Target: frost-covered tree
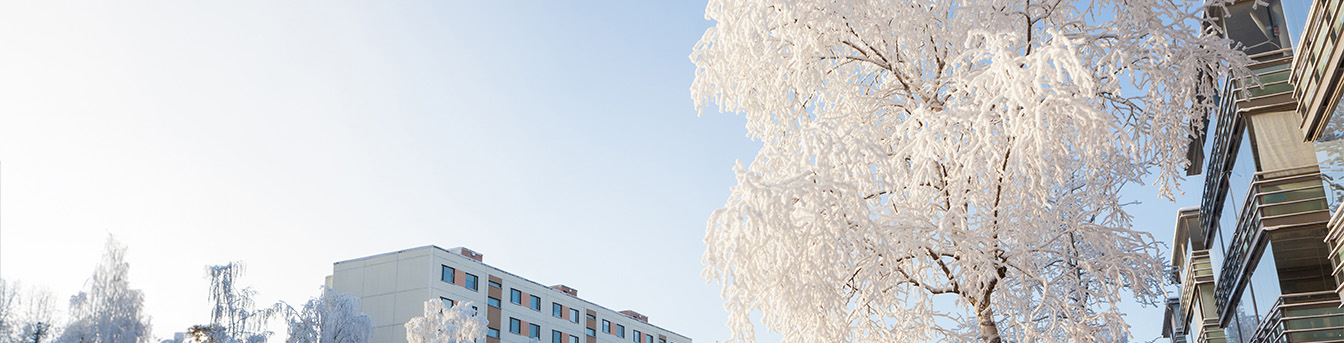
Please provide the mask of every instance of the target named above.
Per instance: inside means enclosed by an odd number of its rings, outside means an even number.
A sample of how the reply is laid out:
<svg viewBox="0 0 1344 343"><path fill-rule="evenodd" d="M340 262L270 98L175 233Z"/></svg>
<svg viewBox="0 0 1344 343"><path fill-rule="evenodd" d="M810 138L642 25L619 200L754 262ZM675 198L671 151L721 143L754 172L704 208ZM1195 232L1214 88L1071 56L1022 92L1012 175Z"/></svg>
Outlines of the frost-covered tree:
<svg viewBox="0 0 1344 343"><path fill-rule="evenodd" d="M53 295L47 289L30 289L24 298L23 309L19 323L18 331L19 335L15 342L20 343L46 343L56 337L61 328L57 325L56 304Z"/></svg>
<svg viewBox="0 0 1344 343"><path fill-rule="evenodd" d="M18 314L21 303L19 296L20 285L16 282L0 279L0 341L7 341L11 340L18 330Z"/></svg>
<svg viewBox="0 0 1344 343"><path fill-rule="evenodd" d="M1170 198L1187 163L1183 152L1213 104L1216 79L1245 72L1247 59L1202 18L1206 4L1197 0L976 0L881 1L877 0L710 0L705 17L717 22L694 47L695 79L690 90L699 112L708 106L745 115L748 136L764 145L750 165L735 168L737 182L724 208L714 212L706 225L705 277L722 282L734 341L754 341L753 313L788 342L999 341L1091 341L1123 336L1128 329L1115 305L1128 296L1143 301L1161 300L1161 267L1154 238L1133 229L1118 192L1126 183L1151 182Z"/></svg>
<svg viewBox="0 0 1344 343"><path fill-rule="evenodd" d="M450 308L446 308L441 300L429 300L424 303L424 315L413 318L405 324L408 343L471 343L485 336L488 320L474 309L471 302L460 303Z"/></svg>
<svg viewBox="0 0 1344 343"><path fill-rule="evenodd" d="M279 305L256 309L254 299L256 292L253 288L240 286L236 283L243 273L245 266L240 262L231 262L227 264L207 267L207 276L210 280L209 300L212 305L210 325L196 328L198 333L207 335L208 343L263 343L273 333L266 328L271 316L279 311Z"/></svg>
<svg viewBox="0 0 1344 343"><path fill-rule="evenodd" d="M53 296L49 290L41 288L25 288L18 282L11 282L0 278L0 343L42 343L51 341L58 333L60 329L56 324L56 304Z"/></svg>
<svg viewBox="0 0 1344 343"><path fill-rule="evenodd" d="M101 262L90 279L86 282L85 289L71 298L69 309L70 322L59 339L62 343L145 343L150 341L150 322L148 316L143 313L144 296L141 290L129 289L129 265L125 260L126 248L118 243L114 238L109 237L105 244L105 251Z"/></svg>
<svg viewBox="0 0 1344 343"><path fill-rule="evenodd" d="M299 309L289 308L288 329L289 336L286 343L367 343L371 335L374 326L370 317L360 311L360 298L338 292L329 287L323 286L319 297L309 300Z"/></svg>

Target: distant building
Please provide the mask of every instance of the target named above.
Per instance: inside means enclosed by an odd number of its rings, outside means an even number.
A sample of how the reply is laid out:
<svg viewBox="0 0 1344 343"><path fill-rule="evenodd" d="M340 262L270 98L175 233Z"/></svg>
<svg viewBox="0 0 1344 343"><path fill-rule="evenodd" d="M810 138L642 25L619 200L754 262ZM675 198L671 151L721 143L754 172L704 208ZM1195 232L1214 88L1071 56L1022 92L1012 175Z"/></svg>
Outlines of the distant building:
<svg viewBox="0 0 1344 343"><path fill-rule="evenodd" d="M547 286L515 275L483 263L483 255L462 247L445 250L436 246L425 246L334 263L334 272L327 281L335 290L362 298L362 311L371 317L376 326L370 343L407 343L405 325L412 317L423 316L424 301L436 299L450 305L462 302L472 302L489 319L489 332L484 343L523 342L535 337L542 342L565 343L692 343L692 339L649 323L646 316L631 310L615 311L579 298L577 290L563 285Z"/></svg>

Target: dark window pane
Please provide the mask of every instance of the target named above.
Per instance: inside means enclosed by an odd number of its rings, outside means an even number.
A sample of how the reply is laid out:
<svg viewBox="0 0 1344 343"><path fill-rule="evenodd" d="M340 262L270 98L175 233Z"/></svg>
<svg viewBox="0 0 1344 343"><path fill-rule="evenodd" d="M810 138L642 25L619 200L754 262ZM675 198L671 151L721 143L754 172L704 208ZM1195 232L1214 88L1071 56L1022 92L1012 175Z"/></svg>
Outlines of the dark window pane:
<svg viewBox="0 0 1344 343"><path fill-rule="evenodd" d="M441 280L445 282L451 283L455 283L455 270L454 268L443 265L441 271Z"/></svg>
<svg viewBox="0 0 1344 343"><path fill-rule="evenodd" d="M465 274L465 286L466 288L474 291L478 290L478 277L475 275L467 273L469 274Z"/></svg>

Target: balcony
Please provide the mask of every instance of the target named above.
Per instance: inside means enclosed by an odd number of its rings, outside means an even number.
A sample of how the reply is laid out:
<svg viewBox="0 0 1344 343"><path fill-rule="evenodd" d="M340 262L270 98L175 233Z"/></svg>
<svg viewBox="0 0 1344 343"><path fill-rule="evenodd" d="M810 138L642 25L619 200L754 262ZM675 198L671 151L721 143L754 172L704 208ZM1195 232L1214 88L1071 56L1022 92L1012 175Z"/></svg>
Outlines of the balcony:
<svg viewBox="0 0 1344 343"><path fill-rule="evenodd" d="M1281 271L1280 279L1288 285L1283 292L1298 293L1332 289L1334 282L1320 272L1312 273L1310 267L1329 258L1326 252L1317 252L1322 239L1328 237L1324 228L1330 217L1322 175L1316 165L1255 173L1243 213L1238 214L1237 227L1230 240L1214 296L1218 311L1226 318L1231 314L1228 304L1232 296L1246 281L1249 259L1253 254L1258 256L1265 247L1270 235L1277 235L1275 257ZM1291 280L1282 275L1284 269L1294 271Z"/></svg>
<svg viewBox="0 0 1344 343"><path fill-rule="evenodd" d="M1341 56L1340 37L1344 32L1344 17L1340 12L1340 0L1320 0L1313 3L1300 41L1301 45L1295 55L1299 57L1294 61L1291 81L1296 86L1294 91L1297 109L1302 118L1302 129L1305 140L1313 141L1318 139L1327 125L1340 95L1339 88L1341 77L1339 69L1344 60Z"/></svg>
<svg viewBox="0 0 1344 343"><path fill-rule="evenodd" d="M1253 343L1304 342L1336 342L1344 340L1344 309L1340 309L1340 299L1335 292L1326 291L1282 295L1261 322L1254 335L1249 342Z"/></svg>
<svg viewBox="0 0 1344 343"><path fill-rule="evenodd" d="M1221 343L1225 341L1224 332L1220 329L1215 307L1211 304L1214 283L1213 270L1208 250L1191 251L1187 266L1183 267L1182 292L1179 307L1179 313L1182 325L1177 326L1182 335L1178 336L1183 342L1185 337L1190 337L1191 343Z"/></svg>

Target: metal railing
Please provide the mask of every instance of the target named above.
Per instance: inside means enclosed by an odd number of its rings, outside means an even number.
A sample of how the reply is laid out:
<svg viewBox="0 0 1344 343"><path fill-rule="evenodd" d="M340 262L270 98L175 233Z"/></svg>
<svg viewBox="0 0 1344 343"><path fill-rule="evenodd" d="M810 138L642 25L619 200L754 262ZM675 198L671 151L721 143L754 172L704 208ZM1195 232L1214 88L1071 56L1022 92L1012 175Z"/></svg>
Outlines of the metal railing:
<svg viewBox="0 0 1344 343"><path fill-rule="evenodd" d="M1296 225L1303 226L1322 223L1326 220L1319 222L1296 223L1293 217L1329 212L1321 175L1316 165L1280 170L1260 172L1255 174L1242 210L1238 215L1236 228L1228 244L1224 262L1215 293L1215 300L1219 313L1226 315L1229 311L1228 304L1233 293L1244 280L1248 259L1256 247L1265 231L1286 229ZM1273 225L1262 230L1265 221L1279 223L1286 222L1297 224L1289 225Z"/></svg>
<svg viewBox="0 0 1344 343"><path fill-rule="evenodd" d="M1335 342L1344 340L1344 309L1339 308L1340 300L1336 293L1328 291L1281 295L1269 310L1248 342L1253 343L1304 342Z"/></svg>

